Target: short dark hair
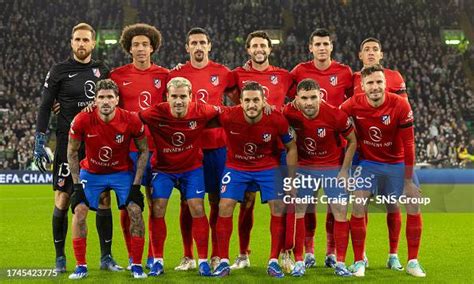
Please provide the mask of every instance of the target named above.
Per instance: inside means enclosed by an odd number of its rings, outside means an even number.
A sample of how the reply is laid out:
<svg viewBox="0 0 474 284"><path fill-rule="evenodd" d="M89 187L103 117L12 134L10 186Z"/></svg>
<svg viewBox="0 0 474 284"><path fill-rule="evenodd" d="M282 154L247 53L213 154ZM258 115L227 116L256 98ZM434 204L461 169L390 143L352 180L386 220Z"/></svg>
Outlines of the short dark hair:
<svg viewBox="0 0 474 284"><path fill-rule="evenodd" d="M208 31L203 28L198 27L194 27L190 29L187 34L187 38L186 43L189 43L189 38L191 35L200 34L204 34L206 37L208 42L211 43L211 41Z"/></svg>
<svg viewBox="0 0 474 284"><path fill-rule="evenodd" d="M315 30L314 30L311 34L309 38L309 44L312 44L314 36L315 37L329 37L331 42L332 40L331 35L329 31L327 29L323 28L319 28Z"/></svg>
<svg viewBox="0 0 474 284"><path fill-rule="evenodd" d="M315 90L319 91L320 89L320 85L315 80L308 78L306 78L298 83L297 88L297 93L302 90L307 91Z"/></svg>
<svg viewBox="0 0 474 284"><path fill-rule="evenodd" d="M262 85L257 82L253 81L249 81L245 83L241 91L241 92L240 96L242 99L244 91L260 91L260 93L262 97L263 100L264 96L264 90L262 86Z"/></svg>
<svg viewBox="0 0 474 284"><path fill-rule="evenodd" d="M152 54L158 50L162 43L162 37L161 33L158 29L153 26L147 24L141 23L131 25L127 26L123 29L120 40L120 43L124 51L128 54L130 51L131 46L133 37L141 35L148 37L153 50Z"/></svg>
<svg viewBox="0 0 474 284"><path fill-rule="evenodd" d="M364 50L363 49L364 44L368 43L369 42L374 42L378 44L379 45L379 49L382 50L382 46L380 40L376 39L378 38L371 37L367 37L369 38L364 39L360 45L360 51Z"/></svg>
<svg viewBox="0 0 474 284"><path fill-rule="evenodd" d="M378 64L376 64L369 67L364 67L361 71L361 77L364 78L376 72L383 72L383 68L382 65Z"/></svg>
<svg viewBox="0 0 474 284"><path fill-rule="evenodd" d="M113 90L115 95L118 96L119 94L119 90L117 85L113 80L109 79L102 79L104 80L100 80L96 83L95 92L96 96L100 90Z"/></svg>
<svg viewBox="0 0 474 284"><path fill-rule="evenodd" d="M92 36L92 40L95 40L96 38L96 33L93 27L90 25L86 23L83 22L78 24L72 28L71 37L72 39L74 35L74 33L78 30L87 30L91 32Z"/></svg>
<svg viewBox="0 0 474 284"><path fill-rule="evenodd" d="M272 48L272 45L271 40L267 32L266 32L262 30L258 30L253 32L252 32L247 36L246 43L246 48L250 48L250 43L252 39L257 37L266 39L270 48Z"/></svg>

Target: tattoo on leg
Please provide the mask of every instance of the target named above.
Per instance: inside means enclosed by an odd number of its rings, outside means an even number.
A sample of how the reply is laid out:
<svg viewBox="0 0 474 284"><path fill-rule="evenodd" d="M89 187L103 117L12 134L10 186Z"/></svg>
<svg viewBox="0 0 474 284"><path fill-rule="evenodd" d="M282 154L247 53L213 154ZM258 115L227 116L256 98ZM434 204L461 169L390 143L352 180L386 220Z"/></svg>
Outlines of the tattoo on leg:
<svg viewBox="0 0 474 284"><path fill-rule="evenodd" d="M134 204L127 207L130 219L130 232L132 236L144 237L144 226L141 209L138 206Z"/></svg>

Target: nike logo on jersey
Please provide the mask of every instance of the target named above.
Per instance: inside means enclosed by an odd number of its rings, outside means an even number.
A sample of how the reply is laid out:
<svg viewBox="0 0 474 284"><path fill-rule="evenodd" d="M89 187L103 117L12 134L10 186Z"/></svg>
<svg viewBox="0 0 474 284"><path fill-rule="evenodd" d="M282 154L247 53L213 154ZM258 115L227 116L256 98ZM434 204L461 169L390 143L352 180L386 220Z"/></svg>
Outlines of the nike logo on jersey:
<svg viewBox="0 0 474 284"><path fill-rule="evenodd" d="M128 81L124 81L123 84L123 86L126 86L132 83L133 82Z"/></svg>
<svg viewBox="0 0 474 284"><path fill-rule="evenodd" d="M161 124L160 122L159 127L169 126L166 124Z"/></svg>
<svg viewBox="0 0 474 284"><path fill-rule="evenodd" d="M72 78L78 75L78 73L74 73L76 74L68 74L68 77L71 78Z"/></svg>
<svg viewBox="0 0 474 284"><path fill-rule="evenodd" d="M204 192L206 190L202 190L200 191L196 191L196 194L200 194Z"/></svg>
<svg viewBox="0 0 474 284"><path fill-rule="evenodd" d="M357 116L356 115L356 119L362 120L363 119L367 119L365 117Z"/></svg>
<svg viewBox="0 0 474 284"><path fill-rule="evenodd" d="M241 134L236 132L231 131L230 130L230 134L237 135Z"/></svg>
<svg viewBox="0 0 474 284"><path fill-rule="evenodd" d="M95 134L87 134L87 137L90 138L98 136L97 134L93 135Z"/></svg>

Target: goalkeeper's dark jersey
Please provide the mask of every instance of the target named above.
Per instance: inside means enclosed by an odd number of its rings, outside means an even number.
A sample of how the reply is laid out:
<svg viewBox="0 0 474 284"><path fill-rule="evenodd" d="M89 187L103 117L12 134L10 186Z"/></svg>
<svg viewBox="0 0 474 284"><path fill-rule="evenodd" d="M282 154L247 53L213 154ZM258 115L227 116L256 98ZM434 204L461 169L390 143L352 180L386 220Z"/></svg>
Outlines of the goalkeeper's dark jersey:
<svg viewBox="0 0 474 284"><path fill-rule="evenodd" d="M57 130L56 135L68 135L71 121L80 111L94 100L95 92L95 83L99 80L108 78L109 74L109 68L101 62L92 60L86 64L79 63L72 58L54 65L47 74L42 92L42 98L38 113L36 131L45 133L47 129L51 112L51 108L56 98L60 105L60 112L58 116Z"/></svg>

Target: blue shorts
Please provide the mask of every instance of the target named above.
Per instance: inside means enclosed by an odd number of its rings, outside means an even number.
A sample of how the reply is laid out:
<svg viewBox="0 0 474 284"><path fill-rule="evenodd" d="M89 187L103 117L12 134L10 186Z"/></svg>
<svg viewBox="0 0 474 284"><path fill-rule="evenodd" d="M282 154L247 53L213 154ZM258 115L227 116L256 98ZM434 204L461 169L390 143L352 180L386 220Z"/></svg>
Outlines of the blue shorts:
<svg viewBox="0 0 474 284"><path fill-rule="evenodd" d="M353 168L359 165L360 163L360 155L358 150L356 150L354 154L352 162L352 166Z"/></svg>
<svg viewBox="0 0 474 284"><path fill-rule="evenodd" d="M346 190L343 183L336 178L339 172L339 169L324 169L319 170L307 169L298 169L297 174L301 179L301 175L305 177L305 182L297 191L297 197L312 196L317 196L319 189L323 188L326 196L332 198L346 199L349 197L349 193Z"/></svg>
<svg viewBox="0 0 474 284"><path fill-rule="evenodd" d="M282 177L283 176L287 176L288 171L287 171L286 167L287 163L286 160L287 154L286 150L283 150L280 155L280 163L281 167L280 168ZM260 189L257 183L252 183L248 185L247 191L252 192L258 192Z"/></svg>
<svg viewBox="0 0 474 284"><path fill-rule="evenodd" d="M152 186L152 199L169 199L172 192L173 188L179 186L182 195L186 200L190 199L197 198L203 199L205 195L204 176L203 171L203 167L199 167L199 168L189 171L181 173L171 173L157 172L153 173Z"/></svg>
<svg viewBox="0 0 474 284"><path fill-rule="evenodd" d="M102 192L111 189L115 191L117 197L118 207L122 208L127 205L126 202L128 198L131 186L133 182L133 173L126 171L107 174L94 174L82 169L80 170L80 181L84 186L84 191L91 210L97 210L98 208L100 196Z"/></svg>
<svg viewBox="0 0 474 284"><path fill-rule="evenodd" d="M359 176L363 179L364 186L358 188L355 190L369 190L373 195L394 196L399 197L402 195L404 187L405 171L405 167L404 163L390 164L364 160L361 160L359 165L353 173L354 177ZM413 181L419 187L419 182L417 177L414 173ZM359 171L361 175L358 175Z"/></svg>
<svg viewBox="0 0 474 284"><path fill-rule="evenodd" d="M218 194L220 189L220 184L223 171L225 167L226 155L226 148L224 147L210 150L203 150L204 155L203 159L204 179L206 192Z"/></svg>
<svg viewBox="0 0 474 284"><path fill-rule="evenodd" d="M145 170L142 178L141 185L146 186L150 186L151 184L152 175L151 160L152 152L149 152L149 154ZM138 152L130 152L129 155L130 157L133 161L133 170L135 174L136 172L136 165L138 157Z"/></svg>
<svg viewBox="0 0 474 284"><path fill-rule="evenodd" d="M260 191L262 203L272 200L282 199L284 193L282 185L281 175L278 168L271 169L267 170L250 172L251 171L243 171L227 168L225 168L221 183L220 197L236 200L240 202L244 200L245 193L250 185L256 185Z"/></svg>

